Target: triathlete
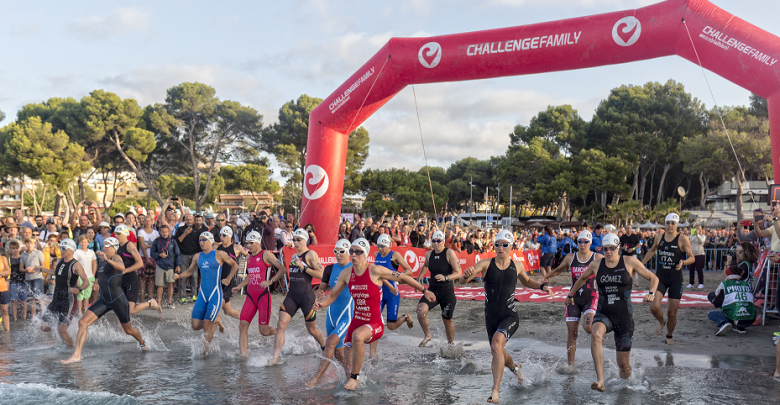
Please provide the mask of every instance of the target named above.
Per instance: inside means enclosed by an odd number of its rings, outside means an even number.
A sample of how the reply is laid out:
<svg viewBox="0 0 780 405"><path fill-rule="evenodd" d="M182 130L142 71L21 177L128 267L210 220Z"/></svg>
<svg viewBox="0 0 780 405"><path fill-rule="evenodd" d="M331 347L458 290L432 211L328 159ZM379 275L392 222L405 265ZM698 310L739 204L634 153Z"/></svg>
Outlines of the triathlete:
<svg viewBox="0 0 780 405"><path fill-rule="evenodd" d="M384 328L380 310L382 280L390 280L403 282L422 292L425 298L432 302L436 300L435 295L411 277L383 267L369 264L366 257L369 253L370 244L365 238L357 238L351 245L350 252L352 259L352 266L351 270L341 272L336 283L325 300L314 305L315 310L327 307L336 301L347 285L355 304L354 308L355 312L344 339L345 353L345 364L349 366L348 371L350 376L344 388L350 390L357 389L359 374L365 354L365 345L381 338Z"/></svg>
<svg viewBox="0 0 780 405"><path fill-rule="evenodd" d="M117 254L122 261L125 267L122 277L122 289L129 303L130 313L132 315L150 307L156 310L161 314L162 310L156 299L152 298L145 302L138 305L137 301L140 296L140 279L137 271L143 267L143 262L135 243L129 241L128 238L130 231L126 224L118 224L114 230L114 234L120 245L117 250Z"/></svg>
<svg viewBox="0 0 780 405"><path fill-rule="evenodd" d="M400 305L400 295L397 284L393 281L385 280L384 279L382 289L381 312L387 307L387 318L386 325L388 330L394 330L405 324L411 329L414 324L413 319L410 312L405 313L402 320L398 320L398 313ZM377 243L378 251L375 257L374 264L385 267L392 271L398 271L400 266L403 270L401 273L412 276L413 271L400 253L390 249L393 242L389 235L383 234L377 238ZM370 351L370 358L376 354L377 340L371 344Z"/></svg>
<svg viewBox="0 0 780 405"><path fill-rule="evenodd" d="M417 278L418 283L429 269L430 271L429 288L436 298L433 302L422 296L417 307L418 320L424 333L424 338L418 346L423 348L431 339L430 327L427 315L430 310L440 304L447 339L449 344L453 344L455 331L452 319L456 302L453 281L459 278L462 274L457 255L453 250L444 247L445 236L443 232L437 230L432 237L433 250L426 253L426 259L422 269Z"/></svg>
<svg viewBox="0 0 780 405"><path fill-rule="evenodd" d="M289 290L280 308L274 347L273 357L269 362L269 366L278 363L285 338L285 331L290 321L299 309L303 314L307 331L316 341L324 351L325 342L321 332L316 326L316 312L313 308L316 298L312 288L312 278L322 278L323 272L317 253L307 248L308 232L300 227L293 234L293 244L297 252L292 258L289 267Z"/></svg>
<svg viewBox="0 0 780 405"><path fill-rule="evenodd" d="M306 384L306 388L314 388L329 366L334 356L341 363L345 370L349 370L349 366L345 363L344 358L343 342L352 319L354 307L354 301L349 291L345 289L339 295L333 304L328 307L326 321L326 332L327 336L325 348L319 368L314 377ZM348 239L339 239L334 248L334 252L337 263L326 266L323 275L320 291L320 300L335 286L342 273L351 271L351 265L349 251L351 245Z"/></svg>
<svg viewBox="0 0 780 405"><path fill-rule="evenodd" d="M276 329L269 325L271 313L271 295L268 288L281 278L285 277L286 269L274 254L270 251L262 249L262 236L256 231L251 231L246 238L246 244L249 251L249 256L247 260L247 275L242 282L232 289L232 293L238 293L243 287L247 287L245 300L240 315L240 326L239 345L241 357L246 357L248 348L248 329L254 317L258 315L259 332L263 336L270 336L276 334ZM272 267L277 268L277 273L274 277L270 276Z"/></svg>
<svg viewBox="0 0 780 405"><path fill-rule="evenodd" d="M578 291L574 292L573 304L565 307L565 316L568 332L567 343L568 367L574 367L579 324L581 319L583 330L590 335L592 328L592 321L595 314L598 301L598 292L595 287L595 274ZM566 269L570 268L573 286L592 261L603 258L601 254L590 252L592 237L591 231L582 230L577 238L578 252L567 255L559 266L547 275L547 279L553 277Z"/></svg>
<svg viewBox="0 0 780 405"><path fill-rule="evenodd" d="M214 245L215 249L224 252L238 264L238 255L248 256L247 251L240 245L233 242L233 229L229 226L223 226L219 232L220 243ZM235 276L239 266L235 266L235 271L229 272L223 272L222 276L222 280L228 280L228 285L222 283L223 297L223 312L227 315L240 320L240 315L239 311L231 307L230 300L233 294L233 289L236 285Z"/></svg>
<svg viewBox="0 0 780 405"><path fill-rule="evenodd" d="M516 376L518 381L522 381L523 377L520 371L521 365L514 362L512 358L506 351L505 347L507 342L517 329L519 324L519 315L515 306L515 291L518 279L524 286L545 291L553 298L555 294L545 281L540 283L529 278L521 261L511 259L509 255L514 238L510 230L502 230L495 236L494 247L496 254L495 258L482 260L466 270L463 276L459 278L459 283L464 284L475 277L482 275L485 292L485 322L489 341L491 345L493 384L491 395L487 401L493 403L498 403L501 381L505 367L509 368Z"/></svg>
<svg viewBox="0 0 780 405"><path fill-rule="evenodd" d="M639 260L631 256L620 256L618 250L620 246L619 236L611 232L602 238L603 258L593 261L575 283L565 301L565 305L572 305L575 293L595 275L598 288L598 306L593 322L591 338L591 352L598 379L590 385L593 390L604 391L603 364L604 359L603 342L605 334L614 331L616 350L616 358L621 378L626 379L630 377L632 369L629 362L634 326L631 296L634 275L638 274L650 281L650 289L645 298L645 302L651 302L658 285L658 278L644 267Z"/></svg>
<svg viewBox="0 0 780 405"><path fill-rule="evenodd" d="M74 296L90 285L83 268L74 257L76 243L71 239L63 239L59 245L62 257L52 268L54 274L55 284L53 298L43 314L43 323L40 330L48 333L51 329L50 324L58 323L58 332L66 346L73 347L73 342L67 331L70 319L69 314ZM77 284L80 279L82 284Z"/></svg>
<svg viewBox="0 0 780 405"><path fill-rule="evenodd" d="M658 266L656 273L659 280L658 289L651 307L652 315L660 322L655 332L656 335L660 335L666 325L666 344L674 345L673 334L677 321L677 314L684 286L682 269L687 265L695 263L695 258L693 254L690 242L687 236L678 232L679 215L675 213L669 213L665 219L665 232L656 236L654 243L642 261L643 265L653 258L658 251ZM668 301L667 320L665 321L661 305L663 297L668 292Z"/></svg>
<svg viewBox="0 0 780 405"><path fill-rule="evenodd" d="M191 276L197 269L200 273L200 284L199 293L192 311L191 324L193 330L204 330L205 343L204 348L204 354L208 352L208 347L218 326L222 333L225 328L221 321L219 311L222 304L222 286L228 284L228 280L223 280L221 275L225 267L230 268L230 272L234 272L238 264L224 252L215 250L211 247L214 242L212 234L207 231L201 233L198 240L202 252L195 254L190 266L186 271L174 275L174 280Z"/></svg>
<svg viewBox="0 0 780 405"><path fill-rule="evenodd" d="M123 263L116 253L120 243L116 238L110 237L104 241L103 252L96 252L101 261L96 272L97 280L93 288L99 293L99 297L95 303L90 306L78 323L79 327L75 351L69 359L60 361L64 363L80 362L81 358L81 353L88 334L88 327L109 311L113 311L117 317L122 328L126 334L135 337L143 351L148 349L140 332L131 325L130 320L129 303L121 287L122 279L122 274L126 271Z"/></svg>

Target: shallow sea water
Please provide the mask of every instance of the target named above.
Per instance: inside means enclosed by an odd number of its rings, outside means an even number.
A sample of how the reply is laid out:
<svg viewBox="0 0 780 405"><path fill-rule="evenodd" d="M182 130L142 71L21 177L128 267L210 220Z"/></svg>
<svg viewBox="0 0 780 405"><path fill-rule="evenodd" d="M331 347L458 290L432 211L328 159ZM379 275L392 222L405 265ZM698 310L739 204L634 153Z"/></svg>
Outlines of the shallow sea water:
<svg viewBox="0 0 780 405"><path fill-rule="evenodd" d="M218 334L208 354L202 355L202 332L191 331L188 318L160 321L147 317L133 319L153 350L143 353L132 338L123 335L114 315L108 315L91 328L81 364L64 365L59 363L73 352L59 343L53 334L39 332L35 321L23 325L11 334L10 342L0 343L0 403L17 405L32 404L245 404L483 404L491 393L490 349L486 341L460 341L454 348L440 344L444 333L434 330L434 342L426 348L417 348L418 338L387 330L375 358L365 362L360 375L365 378L357 392L342 390L345 379L341 368L331 367L315 389L308 390L304 387L321 360L319 346L308 336L300 319L294 318L288 331L281 366L266 366L272 350L273 339L250 335L249 359L243 360L238 357L238 322L228 318L226 334ZM576 372L567 369L563 349L530 339L512 338L507 345L508 352L521 364L525 380L519 385L510 371L505 371L501 393L501 403L562 404L763 404L780 402L780 383L772 379L775 357L720 356L716 357L636 350L631 353L632 377L625 381L618 377L614 351L605 348L606 393L593 392L589 387L595 377L590 356L589 339L580 337ZM75 338L77 327L74 321L69 330Z"/></svg>

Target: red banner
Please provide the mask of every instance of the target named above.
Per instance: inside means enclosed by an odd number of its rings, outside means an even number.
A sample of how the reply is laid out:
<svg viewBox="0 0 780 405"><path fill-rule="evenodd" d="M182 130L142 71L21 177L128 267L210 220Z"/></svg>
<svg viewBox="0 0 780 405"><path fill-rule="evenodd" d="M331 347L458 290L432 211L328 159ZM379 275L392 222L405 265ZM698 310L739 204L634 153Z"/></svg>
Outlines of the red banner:
<svg viewBox="0 0 780 405"><path fill-rule="evenodd" d="M391 250L399 252L412 269L414 277L417 277L424 264L426 254L429 250L416 248L398 247L391 247ZM514 250L511 254L512 258L521 262L525 267L526 271L532 271L539 270L539 266L540 250L532 250L522 251ZM474 265L481 260L495 257L495 252L479 253L468 253L463 251L457 254L461 268L463 270ZM323 267L337 262L333 251L333 247L324 245L313 245L308 248L318 254L320 263ZM295 248L283 248L284 265L289 269L289 263L291 259L296 253ZM368 262L373 264L375 255L378 250L375 246L372 246L368 258ZM312 284L318 285L320 281L315 279Z"/></svg>

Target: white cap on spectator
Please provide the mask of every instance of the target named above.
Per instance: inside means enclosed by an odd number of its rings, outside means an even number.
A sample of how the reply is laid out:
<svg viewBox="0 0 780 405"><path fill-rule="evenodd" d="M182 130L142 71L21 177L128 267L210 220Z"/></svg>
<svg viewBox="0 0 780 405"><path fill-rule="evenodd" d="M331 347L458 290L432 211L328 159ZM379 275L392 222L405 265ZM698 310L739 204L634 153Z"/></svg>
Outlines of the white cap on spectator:
<svg viewBox="0 0 780 405"><path fill-rule="evenodd" d="M514 238L512 232L506 229L503 229L497 233L494 241L503 240L510 242L508 243L512 243L514 242Z"/></svg>
<svg viewBox="0 0 780 405"><path fill-rule="evenodd" d="M103 221L101 223L100 221L99 227L105 227L110 228L110 226L107 222Z"/></svg>
<svg viewBox="0 0 780 405"><path fill-rule="evenodd" d="M679 222L679 215L675 213L670 213L666 216L665 221L672 221L680 223Z"/></svg>
<svg viewBox="0 0 780 405"><path fill-rule="evenodd" d="M251 231L246 237L246 242L249 243L261 243L262 239L261 234L256 231Z"/></svg>
<svg viewBox="0 0 780 405"><path fill-rule="evenodd" d="M359 248L364 251L364 255L368 255L370 250L370 245L368 241L364 238L358 238L352 242L351 246Z"/></svg>
<svg viewBox="0 0 780 405"><path fill-rule="evenodd" d="M605 235L602 240L602 245L605 246L610 245L619 246L620 242L619 238L616 234L612 233L608 233L610 234Z"/></svg>
<svg viewBox="0 0 780 405"><path fill-rule="evenodd" d="M382 234L378 237L377 242L377 246L384 247L388 247L392 246L392 240L389 235L385 234Z"/></svg>
<svg viewBox="0 0 780 405"><path fill-rule="evenodd" d="M220 236L226 235L228 238L232 238L233 236L233 231L231 227L229 226L224 226L220 231Z"/></svg>
<svg viewBox="0 0 780 405"><path fill-rule="evenodd" d="M444 240L445 238L445 236L443 232L438 230L432 235L432 239L440 239Z"/></svg>
<svg viewBox="0 0 780 405"><path fill-rule="evenodd" d="M616 227L614 225L608 224L609 225L605 225L604 228L607 232L612 232L616 230Z"/></svg>
<svg viewBox="0 0 780 405"><path fill-rule="evenodd" d="M305 229L301 228L299 228L294 231L293 235L293 239L296 237L302 238L305 240L303 241L308 241L309 237L308 233Z"/></svg>
<svg viewBox="0 0 780 405"><path fill-rule="evenodd" d="M587 239L590 242L592 242L592 235L590 231L588 230L584 230L580 232L577 238L579 240L583 240Z"/></svg>

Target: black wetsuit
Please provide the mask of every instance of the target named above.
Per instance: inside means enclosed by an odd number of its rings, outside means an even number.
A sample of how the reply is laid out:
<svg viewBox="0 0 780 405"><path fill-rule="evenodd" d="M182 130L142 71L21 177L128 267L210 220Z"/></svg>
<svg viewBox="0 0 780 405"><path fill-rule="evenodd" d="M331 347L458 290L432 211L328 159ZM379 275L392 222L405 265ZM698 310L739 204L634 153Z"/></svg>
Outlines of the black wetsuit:
<svg viewBox="0 0 780 405"><path fill-rule="evenodd" d="M435 276L440 274L444 276L448 276L453 274L453 270L451 265L447 259L448 248L444 248L441 252L437 253L435 251L431 251L427 264L430 274L428 290L435 294L436 298L435 302L431 303L423 296L419 302L427 305L429 310L439 305L441 306L442 318L446 320L452 319L454 312L454 308L457 301L455 295L453 281L439 281L435 279Z"/></svg>
<svg viewBox="0 0 780 405"><path fill-rule="evenodd" d="M223 298L225 303L229 303L232 296L232 289L237 285L234 277L227 286L221 283L223 294ZM237 263L238 263L237 255L235 251L235 243L231 243L230 247L225 247L220 243L217 248L218 251L222 251L226 253L232 259ZM222 272L221 279L223 280L229 277L230 273L232 269L225 268Z"/></svg>
<svg viewBox="0 0 780 405"><path fill-rule="evenodd" d="M504 333L507 341L515 332L519 325L519 315L515 307L515 291L517 283L517 271L514 261L510 261L509 265L506 269L502 270L498 268L493 257L483 278L486 301L484 309L485 311L485 322L489 340L492 344L492 338L496 332Z"/></svg>
<svg viewBox="0 0 780 405"><path fill-rule="evenodd" d="M658 247L658 269L656 272L659 282L657 290L662 296L668 291L668 299L681 299L683 290L683 274L682 270L677 270L678 263L686 258L686 253L679 247L679 241L680 233L671 242L667 242L663 234L662 239Z"/></svg>
<svg viewBox="0 0 780 405"><path fill-rule="evenodd" d="M300 308L304 316L306 322L311 322L316 320L316 312L313 308L316 298L312 288L312 281L313 277L304 270L297 266L291 264L289 267L289 275L290 281L289 286L289 290L279 310L287 312L292 318ZM310 251L308 250L298 258L306 264L306 256Z"/></svg>
<svg viewBox="0 0 780 405"><path fill-rule="evenodd" d="M99 318L110 311L114 311L121 324L130 322L130 314L129 303L122 288L122 272L114 268L108 261L104 261L98 267L96 273L97 283L99 287L100 298L88 308Z"/></svg>
<svg viewBox="0 0 780 405"><path fill-rule="evenodd" d="M78 275L73 270L73 265L77 262L75 258L68 262L63 259L59 261L54 270L55 286L53 298L44 315L44 321L52 323L56 321L62 324L69 324L68 314L71 308L71 301L72 295L69 290L70 286L75 286L74 279L78 282Z"/></svg>
<svg viewBox="0 0 780 405"><path fill-rule="evenodd" d="M615 268L609 268L605 258L601 262L595 277L598 288L598 306L592 323L602 322L606 327L607 333L614 331L616 351L623 352L631 350L632 340L634 329L633 312L631 300L632 278L624 265L624 259L621 255Z"/></svg>
<svg viewBox="0 0 780 405"><path fill-rule="evenodd" d="M128 301L128 302L137 303L140 293L140 279L137 271L133 271L128 273L123 273L121 286ZM127 249L128 244L132 242L128 242L118 248L117 253L120 257L126 269L136 264L136 262L134 257Z"/></svg>

